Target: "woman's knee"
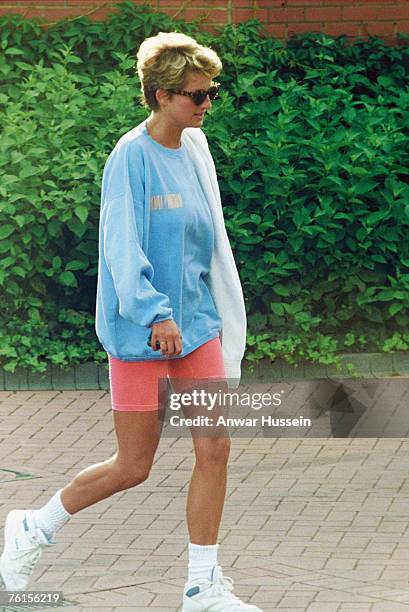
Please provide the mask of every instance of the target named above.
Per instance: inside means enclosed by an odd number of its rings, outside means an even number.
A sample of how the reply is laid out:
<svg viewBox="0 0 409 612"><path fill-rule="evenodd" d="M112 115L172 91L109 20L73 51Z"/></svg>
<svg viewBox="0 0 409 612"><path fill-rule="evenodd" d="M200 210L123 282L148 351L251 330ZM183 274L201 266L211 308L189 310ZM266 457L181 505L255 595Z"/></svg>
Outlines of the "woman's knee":
<svg viewBox="0 0 409 612"><path fill-rule="evenodd" d="M224 437L213 438L209 437L210 438L202 438L195 441L196 464L209 466L210 465L214 465L219 467L227 464L230 452L231 443L230 442L230 438Z"/></svg>
<svg viewBox="0 0 409 612"><path fill-rule="evenodd" d="M138 461L134 462L128 462L125 464L121 462L115 462L113 463L110 476L118 491L128 489L136 486L142 483L148 479L152 465L152 461Z"/></svg>

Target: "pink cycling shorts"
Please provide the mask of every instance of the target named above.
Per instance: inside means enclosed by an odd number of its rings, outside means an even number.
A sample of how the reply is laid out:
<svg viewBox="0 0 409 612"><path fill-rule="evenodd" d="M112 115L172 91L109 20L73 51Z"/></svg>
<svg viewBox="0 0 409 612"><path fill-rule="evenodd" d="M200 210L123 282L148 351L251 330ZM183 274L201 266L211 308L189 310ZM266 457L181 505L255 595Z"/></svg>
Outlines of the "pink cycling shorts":
<svg viewBox="0 0 409 612"><path fill-rule="evenodd" d="M129 362L116 359L108 354L110 386L112 409L120 411L153 411L159 408L159 381L170 377L174 392L182 392L185 381L181 380L179 386L177 379L183 379L199 381L210 379L226 379L220 338L216 337L202 345L183 358Z"/></svg>

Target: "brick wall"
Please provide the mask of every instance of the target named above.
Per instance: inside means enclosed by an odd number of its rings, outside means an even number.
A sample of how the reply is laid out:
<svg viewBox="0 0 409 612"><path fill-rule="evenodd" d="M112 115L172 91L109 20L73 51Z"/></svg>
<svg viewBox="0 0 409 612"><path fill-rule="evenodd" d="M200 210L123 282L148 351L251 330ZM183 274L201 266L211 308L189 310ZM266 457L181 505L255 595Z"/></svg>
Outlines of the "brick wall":
<svg viewBox="0 0 409 612"><path fill-rule="evenodd" d="M378 36L391 45L396 44L396 36L398 32L409 34L409 0L184 0L154 0L149 4L152 8L186 20L200 18L203 28L213 32L213 26L245 21L251 18L258 18L272 36L282 39L288 38L295 34L311 31L322 32L335 36L345 34L351 38L358 37ZM79 15L86 15L95 20L103 20L111 11L116 10L113 6L117 0L19 0L0 0L0 14L11 13L19 13L28 18L42 18L46 24L64 18L72 18ZM135 4L143 4L137 0Z"/></svg>

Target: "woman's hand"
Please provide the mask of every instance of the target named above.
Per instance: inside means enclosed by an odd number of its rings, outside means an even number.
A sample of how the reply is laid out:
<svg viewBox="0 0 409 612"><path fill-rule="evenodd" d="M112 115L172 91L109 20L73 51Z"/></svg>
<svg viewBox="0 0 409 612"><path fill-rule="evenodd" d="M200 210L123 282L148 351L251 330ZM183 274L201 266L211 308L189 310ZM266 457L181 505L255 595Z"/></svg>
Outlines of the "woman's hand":
<svg viewBox="0 0 409 612"><path fill-rule="evenodd" d="M179 329L174 320L171 319L156 323L151 326L152 331L151 336L151 341L150 341L152 350L160 350L163 355L171 356L180 354L182 351L182 338Z"/></svg>

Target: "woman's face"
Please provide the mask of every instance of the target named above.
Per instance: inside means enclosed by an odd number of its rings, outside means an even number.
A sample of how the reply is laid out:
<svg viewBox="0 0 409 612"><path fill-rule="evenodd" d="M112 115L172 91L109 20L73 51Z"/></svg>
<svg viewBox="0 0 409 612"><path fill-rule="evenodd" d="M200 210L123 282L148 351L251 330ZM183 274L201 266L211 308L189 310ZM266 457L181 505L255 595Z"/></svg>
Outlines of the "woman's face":
<svg viewBox="0 0 409 612"><path fill-rule="evenodd" d="M171 98L164 98L161 107L163 114L169 122L175 124L178 128L183 129L186 127L202 127L204 116L206 111L212 107L212 103L207 95L205 99L200 105L196 105L191 97L173 93ZM188 73L187 79L181 90L192 92L199 89L208 90L212 83L212 79L200 73Z"/></svg>

